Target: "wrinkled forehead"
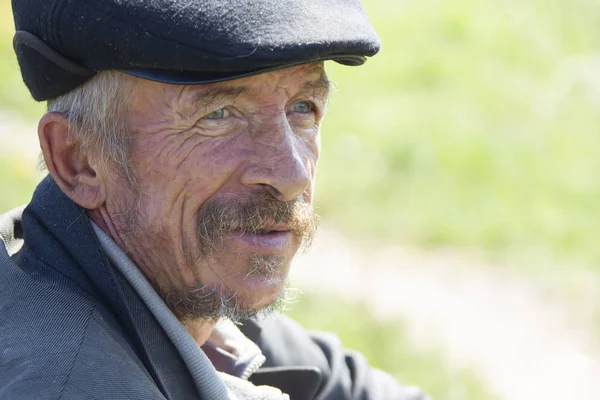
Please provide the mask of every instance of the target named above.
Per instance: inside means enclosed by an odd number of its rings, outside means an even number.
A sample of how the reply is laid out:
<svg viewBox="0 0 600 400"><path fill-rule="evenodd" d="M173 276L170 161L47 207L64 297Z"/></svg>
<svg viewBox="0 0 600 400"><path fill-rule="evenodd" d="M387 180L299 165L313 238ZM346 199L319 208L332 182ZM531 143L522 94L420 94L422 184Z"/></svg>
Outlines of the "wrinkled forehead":
<svg viewBox="0 0 600 400"><path fill-rule="evenodd" d="M265 98L277 91L284 96L290 97L299 92L305 92L322 101L326 101L330 92L331 84L324 68L323 62L315 62L264 73L238 79L222 82L197 85L177 85L157 82L139 78L133 78L136 82L136 88L133 92L133 104L145 108L193 106L200 109L211 103L242 97Z"/></svg>

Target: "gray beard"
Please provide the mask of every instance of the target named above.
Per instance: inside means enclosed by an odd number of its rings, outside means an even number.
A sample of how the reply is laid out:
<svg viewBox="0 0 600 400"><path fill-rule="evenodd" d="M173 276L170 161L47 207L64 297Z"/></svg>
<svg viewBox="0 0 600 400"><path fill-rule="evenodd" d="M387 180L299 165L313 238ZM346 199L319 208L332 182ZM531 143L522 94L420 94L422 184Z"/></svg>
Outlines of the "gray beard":
<svg viewBox="0 0 600 400"><path fill-rule="evenodd" d="M252 304L246 303L237 293L225 291L223 287L209 286L202 286L177 290L162 288L156 288L166 304L182 323L201 320L215 323L222 319L228 319L237 322L251 318L263 318L277 311L283 311L286 305L298 291L290 289L287 283L275 301L257 310ZM251 268L245 278L262 275L265 280L272 279L281 267L284 259L274 256L251 256L250 261Z"/></svg>

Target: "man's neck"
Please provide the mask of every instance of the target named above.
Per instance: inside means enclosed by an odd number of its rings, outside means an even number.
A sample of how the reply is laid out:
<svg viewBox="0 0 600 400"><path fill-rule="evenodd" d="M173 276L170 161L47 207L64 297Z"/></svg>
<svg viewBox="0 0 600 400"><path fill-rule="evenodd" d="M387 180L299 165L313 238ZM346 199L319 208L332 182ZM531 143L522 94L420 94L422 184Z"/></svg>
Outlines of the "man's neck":
<svg viewBox="0 0 600 400"><path fill-rule="evenodd" d="M210 322L204 321L192 321L183 323L184 326L199 346L204 345L211 335L214 329L215 324Z"/></svg>

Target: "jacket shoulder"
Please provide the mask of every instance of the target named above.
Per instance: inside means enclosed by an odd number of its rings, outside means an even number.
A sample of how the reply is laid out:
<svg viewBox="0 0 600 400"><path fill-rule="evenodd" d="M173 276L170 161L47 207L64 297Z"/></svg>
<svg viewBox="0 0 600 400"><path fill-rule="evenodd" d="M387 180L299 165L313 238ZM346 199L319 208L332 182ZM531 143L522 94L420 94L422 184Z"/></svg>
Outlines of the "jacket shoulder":
<svg viewBox="0 0 600 400"><path fill-rule="evenodd" d="M72 290L67 281L63 287L58 281L39 280L28 274L16 265L8 254L4 241L0 241L0 329L0 399L40 399L129 398L159 399L163 397L137 359L133 351L106 309L92 299Z"/></svg>

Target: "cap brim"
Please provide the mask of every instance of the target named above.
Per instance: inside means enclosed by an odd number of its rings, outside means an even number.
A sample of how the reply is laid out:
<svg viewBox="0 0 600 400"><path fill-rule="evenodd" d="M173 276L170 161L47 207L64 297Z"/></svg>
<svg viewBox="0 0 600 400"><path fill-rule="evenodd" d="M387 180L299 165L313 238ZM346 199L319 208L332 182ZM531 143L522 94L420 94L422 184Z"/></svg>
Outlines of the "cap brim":
<svg viewBox="0 0 600 400"><path fill-rule="evenodd" d="M249 71L211 71L207 72L191 71L180 71L160 69L144 68L139 68L121 69L120 71L124 73L144 79L163 83L185 85L204 84L228 81L295 66L299 65L328 60L332 60L344 65L357 66L364 64L367 58L360 55L333 55L326 58L311 60L304 60L274 65Z"/></svg>

